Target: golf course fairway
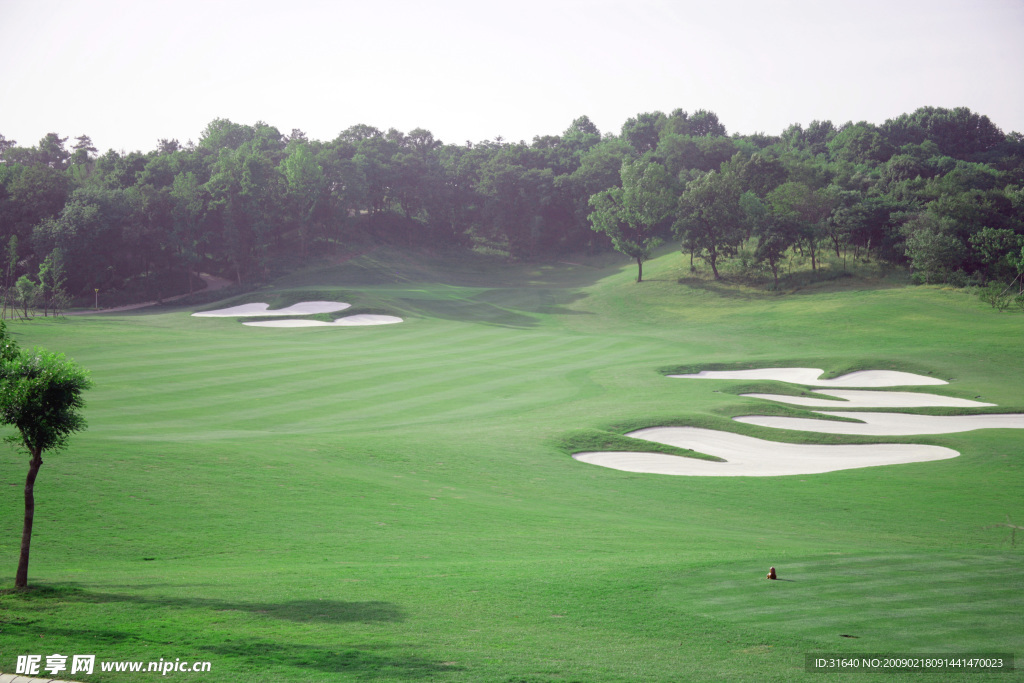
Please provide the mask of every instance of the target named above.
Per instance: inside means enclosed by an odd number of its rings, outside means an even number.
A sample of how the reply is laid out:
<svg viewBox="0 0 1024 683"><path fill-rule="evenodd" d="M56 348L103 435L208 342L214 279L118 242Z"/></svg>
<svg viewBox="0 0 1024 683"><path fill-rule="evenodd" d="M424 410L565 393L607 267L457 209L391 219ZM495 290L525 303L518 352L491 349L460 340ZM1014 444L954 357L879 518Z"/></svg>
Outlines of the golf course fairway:
<svg viewBox="0 0 1024 683"><path fill-rule="evenodd" d="M746 415L825 419L813 409L739 394L823 397L806 387L761 378L686 380L666 377L715 370L821 368L825 380L868 369L904 372L936 379L927 387L898 388L982 403L913 408L921 416L1024 413L1024 315L997 312L964 291L847 276L782 294L706 279L694 285L678 251L647 261L642 284L631 261L613 254L539 266L417 255L379 249L337 265L310 266L257 291L198 306L156 307L123 313L6 322L18 345L62 352L92 373L84 414L89 426L64 451L47 454L38 479L28 592L12 590L20 543L27 455L9 448L0 460L0 571L9 574L0 596L0 672L13 673L19 655L96 655L95 673L57 678L115 683L157 680L153 672L101 672L99 662L209 661L206 673L174 672L160 679L180 681L446 681L545 682L867 680L860 674L809 673L806 656L1012 654L1024 661L1024 536L1007 525L1024 525L1024 429L987 429L945 434L874 437L778 429L735 421ZM948 459L789 476L665 476L596 467L570 457L584 451L651 451L687 455L625 434L645 428L699 427L792 444L925 444L959 452ZM403 324L251 328L230 317L194 317L195 312L264 303L242 310L264 316L301 302L350 302L343 315L394 316ZM1019 673L885 673L885 681L1021 680Z"/></svg>

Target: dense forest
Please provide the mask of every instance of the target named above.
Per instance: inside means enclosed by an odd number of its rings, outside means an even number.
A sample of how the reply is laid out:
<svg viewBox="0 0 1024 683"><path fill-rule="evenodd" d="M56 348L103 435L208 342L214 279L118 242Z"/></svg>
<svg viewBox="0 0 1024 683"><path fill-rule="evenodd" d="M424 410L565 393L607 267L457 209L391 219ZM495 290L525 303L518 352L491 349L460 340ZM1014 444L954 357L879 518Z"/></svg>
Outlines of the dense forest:
<svg viewBox="0 0 1024 683"><path fill-rule="evenodd" d="M1003 132L986 117L966 109L923 108L877 125L865 122L794 124L779 135L730 135L712 111L645 112L625 122L618 133L602 132L584 115L561 133L518 142L443 143L426 130L398 131L357 124L327 142L311 140L299 129L286 134L263 122L245 126L225 119L212 120L196 143L162 139L152 152L98 152L87 135L70 140L51 132L31 148L0 136L0 243L4 308L64 308L73 300L90 303L97 289L106 300L157 297L201 288L200 271L251 284L303 259L343 253L370 243L388 243L415 249L477 250L521 260L544 260L573 252L618 249L641 265L656 245L675 242L690 260L701 259L718 278L720 265L743 248L772 284L787 254L798 253L816 269L824 256L869 258L910 268L917 282L961 285L1010 284L1024 268L1024 134Z"/></svg>

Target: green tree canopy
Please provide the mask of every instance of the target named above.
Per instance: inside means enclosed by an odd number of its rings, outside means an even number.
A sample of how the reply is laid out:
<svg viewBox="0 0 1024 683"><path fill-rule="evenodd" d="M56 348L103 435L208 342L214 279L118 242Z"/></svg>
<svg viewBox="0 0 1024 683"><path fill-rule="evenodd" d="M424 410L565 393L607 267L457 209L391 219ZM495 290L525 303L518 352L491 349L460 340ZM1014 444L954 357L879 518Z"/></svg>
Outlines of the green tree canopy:
<svg viewBox="0 0 1024 683"><path fill-rule="evenodd" d="M701 255L711 266L715 279L721 279L717 266L720 257L734 254L744 238L743 224L745 216L740 206L741 186L738 178L732 173L709 172L689 182L678 201L678 217L675 227L677 237L695 253Z"/></svg>
<svg viewBox="0 0 1024 683"><path fill-rule="evenodd" d="M604 233L610 238L615 249L636 260L638 267L637 282L642 282L642 263L650 258L651 252L662 240L662 235L673 212L678 192L674 180L661 164L644 157L634 162L623 162L620 173L622 187L610 188L592 196L590 200L592 211L589 217L593 230Z"/></svg>

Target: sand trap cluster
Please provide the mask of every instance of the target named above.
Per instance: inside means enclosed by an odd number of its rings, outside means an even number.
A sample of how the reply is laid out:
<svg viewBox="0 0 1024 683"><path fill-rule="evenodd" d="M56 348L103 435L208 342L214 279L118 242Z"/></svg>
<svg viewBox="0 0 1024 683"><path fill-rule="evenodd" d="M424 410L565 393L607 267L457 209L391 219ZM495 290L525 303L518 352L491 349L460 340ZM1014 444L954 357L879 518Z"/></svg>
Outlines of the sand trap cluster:
<svg viewBox="0 0 1024 683"><path fill-rule="evenodd" d="M724 458L726 463L655 453L631 452L589 452L572 455L578 461L625 471L688 476L773 476L821 473L846 469L947 459L960 455L956 450L934 446L909 444L819 445L779 443L727 432L689 427L660 427L633 431L626 436L674 446ZM739 422L777 428L835 434L881 436L943 434L987 428L1024 428L1024 414L987 414L944 416L849 411L814 411L819 414L849 419L857 422L755 415L733 418ZM948 384L943 380L905 372L872 370L855 372L830 380L819 379L823 370L808 368L771 368L733 371L709 371L669 377L695 379L772 380L815 386L875 388ZM810 397L769 394L746 394L742 396L814 407L863 408L922 407L989 407L993 404L924 393L853 390L813 390L817 393L842 400L838 401Z"/></svg>
<svg viewBox="0 0 1024 683"><path fill-rule="evenodd" d="M388 315L368 314L359 314L338 319L332 322L326 322L314 320L294 319L270 321L248 322L242 323L247 326L264 327L326 327L349 326L360 326L393 324L403 322L402 318Z"/></svg>
<svg viewBox="0 0 1024 683"><path fill-rule="evenodd" d="M876 388L887 387L937 385L948 384L945 380L899 371L877 370L856 371L833 379L818 379L825 372L821 369L805 368L767 368L760 369L725 371L703 371L693 374L667 375L672 378L701 379L741 379L782 381L810 386Z"/></svg>
<svg viewBox="0 0 1024 683"><path fill-rule="evenodd" d="M269 310L269 305L265 303L253 303L217 310L193 313L194 317L233 317L280 316L309 315L336 312L350 308L351 304L331 301L312 301L298 303L282 309ZM244 322L245 326L288 328L311 327L335 327L379 325L401 323L403 319L395 316L374 314L358 314L338 319L332 322L303 319L290 319L270 321Z"/></svg>
<svg viewBox="0 0 1024 683"><path fill-rule="evenodd" d="M901 413L866 413L835 411L813 411L819 414L858 420L858 422L849 422L773 416L745 416L732 418L739 422L774 428L832 434L880 436L944 434L986 429L1011 428L1024 429L1024 414L986 414L942 416Z"/></svg>
<svg viewBox="0 0 1024 683"><path fill-rule="evenodd" d="M812 393L833 397L841 400L820 399L811 397L753 393L739 395L746 397L756 398L810 407L837 408L898 408L935 407L990 407L996 404L981 402L939 395L915 392L866 391L859 390L812 390Z"/></svg>
<svg viewBox="0 0 1024 683"><path fill-rule="evenodd" d="M727 462L717 462L664 454L639 452L601 452L579 453L572 456L579 461L625 471L671 475L708 476L779 476L797 474L811 474L865 467L948 459L960 455L956 450L935 446L908 444L850 445L814 445L779 443L727 432L689 427L657 427L630 432L627 436L695 451L724 458Z"/></svg>
<svg viewBox="0 0 1024 683"><path fill-rule="evenodd" d="M269 304L263 303L250 303L223 309L193 313L193 317L235 317L308 315L324 313L331 313L344 310L350 307L348 303L325 301L312 301L308 302L301 302L282 309L269 310Z"/></svg>

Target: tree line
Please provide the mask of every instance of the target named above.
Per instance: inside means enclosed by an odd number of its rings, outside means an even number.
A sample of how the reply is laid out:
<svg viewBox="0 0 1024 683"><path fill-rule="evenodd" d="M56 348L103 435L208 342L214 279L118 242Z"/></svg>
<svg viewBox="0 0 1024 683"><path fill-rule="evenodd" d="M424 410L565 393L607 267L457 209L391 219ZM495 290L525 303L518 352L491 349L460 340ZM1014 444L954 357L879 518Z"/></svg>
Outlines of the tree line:
<svg viewBox="0 0 1024 683"><path fill-rule="evenodd" d="M877 125L866 122L793 124L779 135L730 135L713 111L646 112L627 120L618 132L602 132L584 115L558 135L536 136L532 141L444 144L425 129L383 131L368 125L351 126L331 141L310 140L300 129L287 134L264 122L246 126L222 118L210 122L196 143L162 139L152 152L98 152L86 134L70 141L52 132L30 148L0 136L0 214L4 308L60 310L73 298L87 302L96 290L157 297L196 289L198 272L218 273L242 283L265 279L277 268L311 256L340 252L365 239L419 248L484 250L521 260L544 259L570 252L618 249L642 264L656 244L673 240L690 259L701 258L718 278L720 263L745 245L776 281L786 253L800 252L817 268L824 252L909 265L918 281L975 284L1014 277L1024 268L1024 135L1003 132L986 117L966 109L925 107Z"/></svg>

